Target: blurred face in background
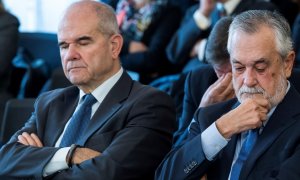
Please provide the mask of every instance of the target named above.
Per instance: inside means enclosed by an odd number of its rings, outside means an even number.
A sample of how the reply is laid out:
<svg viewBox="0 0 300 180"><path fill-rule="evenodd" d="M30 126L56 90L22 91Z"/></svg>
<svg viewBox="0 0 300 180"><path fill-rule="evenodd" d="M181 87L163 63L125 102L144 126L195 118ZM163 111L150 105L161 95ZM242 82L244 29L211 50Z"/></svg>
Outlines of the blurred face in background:
<svg viewBox="0 0 300 180"><path fill-rule="evenodd" d="M213 67L215 72L216 73L218 78L219 78L224 75L232 71L231 65L228 59L228 63L218 64L212 64Z"/></svg>

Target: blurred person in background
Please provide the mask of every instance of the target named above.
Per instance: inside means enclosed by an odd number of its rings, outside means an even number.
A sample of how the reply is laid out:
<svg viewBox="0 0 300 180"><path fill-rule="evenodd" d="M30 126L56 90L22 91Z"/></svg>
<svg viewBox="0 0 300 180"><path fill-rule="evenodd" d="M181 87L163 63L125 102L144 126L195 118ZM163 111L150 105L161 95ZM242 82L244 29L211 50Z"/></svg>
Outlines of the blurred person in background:
<svg viewBox="0 0 300 180"><path fill-rule="evenodd" d="M298 10L298 14L295 19L294 24L293 22L292 36L294 43L294 47L296 54L295 66L296 68L300 68L300 0L293 0L293 2L297 3Z"/></svg>
<svg viewBox="0 0 300 180"><path fill-rule="evenodd" d="M9 85L12 80L11 78L12 66L12 61L14 57L16 54L18 46L18 29L20 24L19 23L18 19L7 11L5 9L2 1L0 0L0 125L1 125L5 104L8 99L12 98L13 95L9 92Z"/></svg>
<svg viewBox="0 0 300 180"><path fill-rule="evenodd" d="M228 16L220 19L216 24L209 35L205 52L206 59L209 64L201 66L189 72L186 79L185 83L184 92L184 96L182 104L182 112L177 112L180 117L178 120L178 130L175 132L173 140L173 146L177 146L183 142L187 138L188 132L188 127L192 120L194 114L198 107L204 107L220 102L227 100L234 97L234 92L231 79L232 78L231 69L230 59L229 54L227 50L227 45L228 33L229 27L232 21L232 17Z"/></svg>
<svg viewBox="0 0 300 180"><path fill-rule="evenodd" d="M180 23L181 15L179 8L171 5L165 0L120 0L117 5L116 10L117 18L122 36L124 37L124 44L120 56L122 64L125 69L139 73L141 78L140 81L143 83L147 83L161 75L169 73L172 70L171 65L167 59L165 53L165 49L174 32L176 31Z"/></svg>
<svg viewBox="0 0 300 180"><path fill-rule="evenodd" d="M166 49L167 56L169 60L174 64L180 65L183 69L184 72L188 71L202 64L204 60L203 57L205 49L206 40L210 33L213 27L219 19L225 16L234 16L248 10L255 9L271 10L272 11L277 9L275 5L269 2L262 0L199 0L198 4L194 5L187 10L185 14L179 29L172 38Z"/></svg>

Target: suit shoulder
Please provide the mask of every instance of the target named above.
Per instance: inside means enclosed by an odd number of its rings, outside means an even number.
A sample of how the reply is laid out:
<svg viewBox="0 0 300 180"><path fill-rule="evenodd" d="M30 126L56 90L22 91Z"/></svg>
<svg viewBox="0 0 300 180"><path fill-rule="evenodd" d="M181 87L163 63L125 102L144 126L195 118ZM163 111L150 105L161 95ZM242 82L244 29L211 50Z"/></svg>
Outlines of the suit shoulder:
<svg viewBox="0 0 300 180"><path fill-rule="evenodd" d="M79 91L77 87L75 86L69 86L71 87L61 88L60 88L53 90L45 92L38 96L37 101L37 103L49 104L49 103L58 98L65 98L63 97L67 94L69 95L74 94L78 95Z"/></svg>
<svg viewBox="0 0 300 180"><path fill-rule="evenodd" d="M0 13L0 23L1 21L0 25L1 27L6 26L13 25L17 25L18 27L19 23L19 20L13 15L7 12L4 12Z"/></svg>
<svg viewBox="0 0 300 180"><path fill-rule="evenodd" d="M171 97L166 93L158 89L151 86L142 84L138 82L134 81L134 82L131 94L135 95L139 97L142 97L155 96L152 98L157 97L164 97L171 100Z"/></svg>

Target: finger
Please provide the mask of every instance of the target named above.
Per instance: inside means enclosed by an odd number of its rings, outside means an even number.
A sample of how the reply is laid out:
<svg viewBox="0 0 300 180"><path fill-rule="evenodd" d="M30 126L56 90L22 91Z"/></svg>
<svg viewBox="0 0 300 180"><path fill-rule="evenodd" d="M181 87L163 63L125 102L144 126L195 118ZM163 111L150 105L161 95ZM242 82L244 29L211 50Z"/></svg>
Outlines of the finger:
<svg viewBox="0 0 300 180"><path fill-rule="evenodd" d="M259 112L266 114L267 114L269 110L265 107L261 106L259 106Z"/></svg>
<svg viewBox="0 0 300 180"><path fill-rule="evenodd" d="M210 90L213 92L217 93L217 95L219 95L227 88L228 84L225 80L224 82L225 78L225 75L221 75L223 76L221 77L212 85Z"/></svg>
<svg viewBox="0 0 300 180"><path fill-rule="evenodd" d="M22 143L24 145L29 145L29 144L26 139L26 137L25 139L22 135L18 135L18 142Z"/></svg>
<svg viewBox="0 0 300 180"><path fill-rule="evenodd" d="M264 122L265 121L268 119L268 114L265 112L261 112L259 113L260 117L260 121Z"/></svg>
<svg viewBox="0 0 300 180"><path fill-rule="evenodd" d="M232 85L232 74L230 73L226 73L225 76L224 74L222 79L221 79L219 84L225 87L228 87L231 83Z"/></svg>
<svg viewBox="0 0 300 180"><path fill-rule="evenodd" d="M232 97L233 94L235 93L234 90L232 82L230 80L230 82L227 86L222 92L221 95L223 95L225 98Z"/></svg>
<svg viewBox="0 0 300 180"><path fill-rule="evenodd" d="M32 133L30 135L33 139L35 142L38 148L39 147L43 147L43 144L42 143L36 134Z"/></svg>
<svg viewBox="0 0 300 180"><path fill-rule="evenodd" d="M211 86L210 84L210 88L212 88L218 86L219 86L219 85L223 80L225 77L225 75L222 75L221 77L216 80L218 81L215 81Z"/></svg>
<svg viewBox="0 0 300 180"><path fill-rule="evenodd" d="M34 140L27 132L23 132L22 135L25 139L26 137L26 139L29 144L29 145L33 146L37 146L36 142Z"/></svg>
<svg viewBox="0 0 300 180"><path fill-rule="evenodd" d="M259 105L269 110L271 107L271 105L269 101L264 97L263 96L262 94L254 94L253 97L254 101Z"/></svg>
<svg viewBox="0 0 300 180"><path fill-rule="evenodd" d="M232 73L228 72L230 73L226 73L223 81L227 84L230 84L228 83L232 82Z"/></svg>

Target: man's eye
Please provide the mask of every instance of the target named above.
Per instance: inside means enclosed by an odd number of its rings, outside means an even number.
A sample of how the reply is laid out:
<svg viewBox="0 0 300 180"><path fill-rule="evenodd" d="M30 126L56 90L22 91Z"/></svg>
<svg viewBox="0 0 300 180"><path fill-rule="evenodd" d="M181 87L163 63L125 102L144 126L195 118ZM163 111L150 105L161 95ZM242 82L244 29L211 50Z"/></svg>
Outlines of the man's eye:
<svg viewBox="0 0 300 180"><path fill-rule="evenodd" d="M244 67L234 67L235 70L239 72L242 72L244 69Z"/></svg>
<svg viewBox="0 0 300 180"><path fill-rule="evenodd" d="M262 64L260 65L255 66L256 71L259 72L264 72L265 71L267 66Z"/></svg>
<svg viewBox="0 0 300 180"><path fill-rule="evenodd" d="M256 68L256 71L259 72L264 72L265 70L265 68Z"/></svg>
<svg viewBox="0 0 300 180"><path fill-rule="evenodd" d="M59 46L60 49L67 49L69 47L65 45L62 46Z"/></svg>
<svg viewBox="0 0 300 180"><path fill-rule="evenodd" d="M90 41L82 40L84 41L80 41L79 44L79 45L84 46L90 44Z"/></svg>
<svg viewBox="0 0 300 180"><path fill-rule="evenodd" d="M61 49L67 49L68 47L68 45L66 44L62 44L58 47Z"/></svg>

